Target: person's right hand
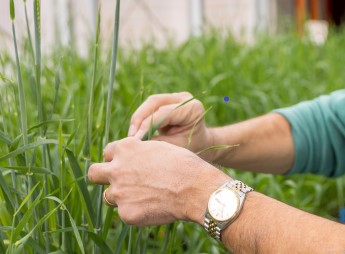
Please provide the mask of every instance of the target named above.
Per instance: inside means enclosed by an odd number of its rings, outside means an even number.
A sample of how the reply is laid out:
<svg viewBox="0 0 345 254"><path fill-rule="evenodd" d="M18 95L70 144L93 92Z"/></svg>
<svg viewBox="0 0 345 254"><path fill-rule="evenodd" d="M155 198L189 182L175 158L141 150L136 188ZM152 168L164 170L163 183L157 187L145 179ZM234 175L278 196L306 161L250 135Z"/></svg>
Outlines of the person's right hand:
<svg viewBox="0 0 345 254"><path fill-rule="evenodd" d="M178 108L177 107L193 97L189 92L182 92L181 93L163 94L158 94L150 96L134 113L131 120L128 136L133 136L139 139L142 139L144 135L149 129L152 121L156 123L168 115L158 129L159 135L151 138L153 140L165 141L178 146L187 148L195 153L213 145L212 136L204 121L203 117L205 110L201 102L195 99ZM189 138L191 131L192 133L191 141L189 143ZM206 155L201 154L202 158Z"/></svg>

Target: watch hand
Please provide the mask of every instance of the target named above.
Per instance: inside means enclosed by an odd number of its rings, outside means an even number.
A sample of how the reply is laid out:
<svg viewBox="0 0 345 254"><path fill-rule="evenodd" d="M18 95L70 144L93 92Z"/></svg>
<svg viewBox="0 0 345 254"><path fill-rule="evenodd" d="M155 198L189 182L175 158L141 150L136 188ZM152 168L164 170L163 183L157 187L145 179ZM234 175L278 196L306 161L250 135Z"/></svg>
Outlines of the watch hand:
<svg viewBox="0 0 345 254"><path fill-rule="evenodd" d="M219 203L224 207L225 207L225 203L224 205L217 197L216 199L218 202Z"/></svg>

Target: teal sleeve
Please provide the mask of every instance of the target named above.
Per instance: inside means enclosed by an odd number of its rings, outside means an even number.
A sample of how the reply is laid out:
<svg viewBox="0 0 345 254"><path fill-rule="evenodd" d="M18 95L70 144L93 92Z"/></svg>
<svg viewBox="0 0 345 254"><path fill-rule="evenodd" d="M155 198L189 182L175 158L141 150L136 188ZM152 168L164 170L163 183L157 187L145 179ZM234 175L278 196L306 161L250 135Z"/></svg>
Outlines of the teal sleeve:
<svg viewBox="0 0 345 254"><path fill-rule="evenodd" d="M274 111L284 116L290 124L293 136L295 160L293 166L287 174L308 173L324 175L330 177L336 177L345 174L345 88L326 96L321 96L313 100L300 103L292 107L280 109Z"/></svg>

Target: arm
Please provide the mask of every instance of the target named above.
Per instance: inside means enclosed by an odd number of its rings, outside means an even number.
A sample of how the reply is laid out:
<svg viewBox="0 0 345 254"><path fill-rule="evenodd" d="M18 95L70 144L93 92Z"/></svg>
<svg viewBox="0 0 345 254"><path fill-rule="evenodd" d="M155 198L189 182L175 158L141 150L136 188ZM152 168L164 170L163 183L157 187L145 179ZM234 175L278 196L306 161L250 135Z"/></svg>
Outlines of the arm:
<svg viewBox="0 0 345 254"><path fill-rule="evenodd" d="M195 100L174 111L175 106L193 96L188 93L165 94L152 96L140 106L138 110L134 113L131 121L132 131L137 138L141 138L144 132L148 129L152 114L154 111L154 122L163 117L167 112L171 112L159 130L159 135L153 139L162 140L189 149L194 152L198 152L208 147L216 145L230 145L239 144L240 147L208 151L200 155L203 159L226 166L258 172L275 173L307 173L322 174L328 176L338 176L345 173L345 158L344 154L345 144L345 90L340 90L327 96L322 96L311 101L303 102L294 106L246 121L219 128L207 128L205 122L201 120L204 113L204 109L200 101ZM195 124L194 131L191 144L188 141L188 137Z"/></svg>
<svg viewBox="0 0 345 254"><path fill-rule="evenodd" d="M272 253L315 253L338 253L345 254L345 225L340 224L299 210L256 192L248 193L242 212L237 220L224 231L223 240L224 244L235 253L263 253L267 254Z"/></svg>
<svg viewBox="0 0 345 254"><path fill-rule="evenodd" d="M143 142L135 138L128 138L111 143L105 148L104 153L106 162L93 164L89 170L89 181L100 184L111 184L107 190L107 200L118 205L118 211L121 218L126 223L140 226L164 224L178 220L193 221L203 226L206 207L211 193L224 183L232 179L229 176L185 149L163 142L151 141ZM222 240L226 247L236 253L311 253L316 254L321 253L344 254L345 248L345 226L307 213L291 207L254 191L247 194L242 211L237 219L222 232Z"/></svg>
<svg viewBox="0 0 345 254"><path fill-rule="evenodd" d="M228 126L209 129L213 138L213 145L230 144L240 144L240 146L235 148L215 150L207 155L212 162L225 166L257 172L276 173L284 174L292 167L294 159L294 149L290 126L287 120L279 114L273 113Z"/></svg>

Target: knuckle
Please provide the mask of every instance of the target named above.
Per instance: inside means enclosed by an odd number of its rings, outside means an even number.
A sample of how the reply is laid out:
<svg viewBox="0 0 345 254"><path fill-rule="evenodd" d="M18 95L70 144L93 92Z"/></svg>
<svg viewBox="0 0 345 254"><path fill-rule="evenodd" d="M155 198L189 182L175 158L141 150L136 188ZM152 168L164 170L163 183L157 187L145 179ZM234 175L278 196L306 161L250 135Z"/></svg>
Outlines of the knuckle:
<svg viewBox="0 0 345 254"><path fill-rule="evenodd" d="M118 179L119 179L122 172L121 167L119 167L119 165L113 161L112 165L111 166L111 170L109 171L110 179L112 179L112 181L118 181Z"/></svg>
<svg viewBox="0 0 345 254"><path fill-rule="evenodd" d="M105 146L104 151L104 153L111 153L115 150L116 146L116 142L112 142L110 143L109 143Z"/></svg>
<svg viewBox="0 0 345 254"><path fill-rule="evenodd" d="M107 190L107 197L110 197L107 199L110 199L114 201L117 201L119 196L118 193L119 191L111 185L110 186Z"/></svg>
<svg viewBox="0 0 345 254"><path fill-rule="evenodd" d="M204 107L202 103L198 100L194 100L192 104L191 103L192 107L192 110L197 113L199 114L203 114L204 110Z"/></svg>
<svg viewBox="0 0 345 254"><path fill-rule="evenodd" d="M124 147L129 148L140 140L136 139L138 138L132 137L128 137L122 140L122 144Z"/></svg>
<svg viewBox="0 0 345 254"><path fill-rule="evenodd" d="M109 143L105 146L104 151L106 151L106 152L110 150L111 143Z"/></svg>

